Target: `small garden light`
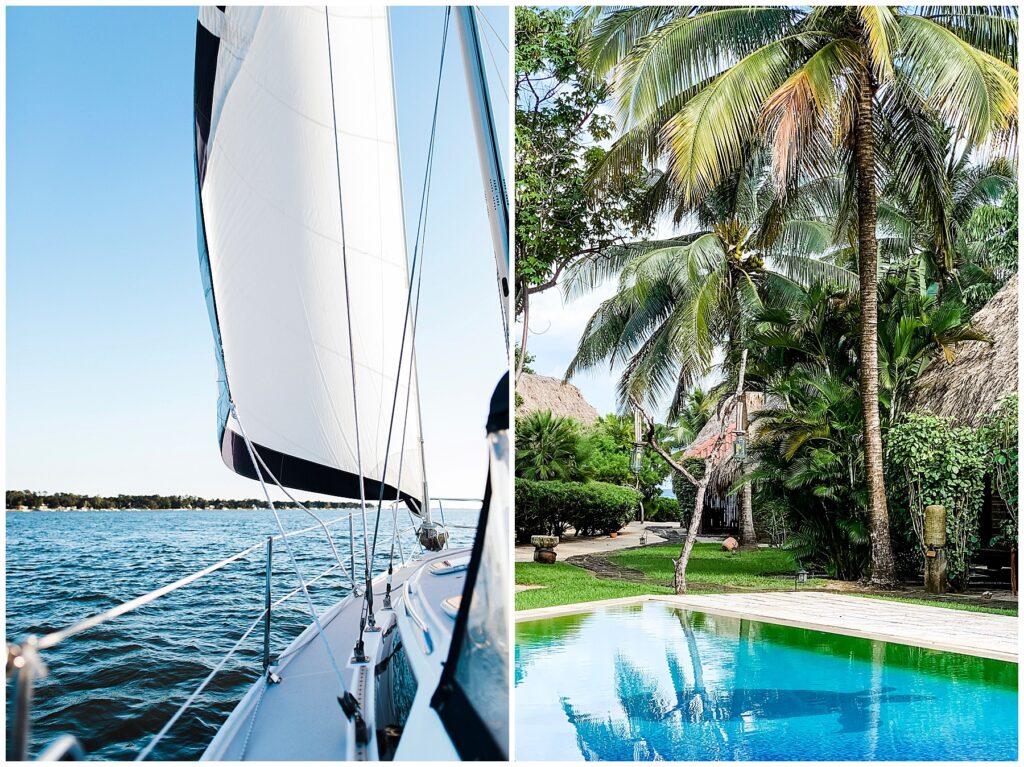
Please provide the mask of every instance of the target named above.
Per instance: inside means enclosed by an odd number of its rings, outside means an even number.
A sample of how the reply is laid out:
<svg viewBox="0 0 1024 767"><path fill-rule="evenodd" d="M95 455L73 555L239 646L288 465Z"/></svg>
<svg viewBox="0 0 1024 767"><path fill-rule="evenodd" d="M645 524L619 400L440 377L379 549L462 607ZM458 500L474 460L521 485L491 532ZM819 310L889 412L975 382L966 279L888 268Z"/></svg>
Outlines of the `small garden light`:
<svg viewBox="0 0 1024 767"><path fill-rule="evenodd" d="M808 578L808 571L807 571L801 567L795 574L795 581L797 585L806 583Z"/></svg>
<svg viewBox="0 0 1024 767"><path fill-rule="evenodd" d="M734 446L734 453L736 460L742 463L746 458L747 454L746 433L742 431L737 431L736 434Z"/></svg>
<svg viewBox="0 0 1024 767"><path fill-rule="evenodd" d="M644 445L643 441L642 426L643 426L640 410L636 409L633 414L634 420L634 446L630 458L630 469L633 474L638 476L642 470Z"/></svg>
<svg viewBox="0 0 1024 767"><path fill-rule="evenodd" d="M635 475L639 475L642 469L643 461L643 455L644 449L642 444L638 444L633 447L630 459L630 470Z"/></svg>

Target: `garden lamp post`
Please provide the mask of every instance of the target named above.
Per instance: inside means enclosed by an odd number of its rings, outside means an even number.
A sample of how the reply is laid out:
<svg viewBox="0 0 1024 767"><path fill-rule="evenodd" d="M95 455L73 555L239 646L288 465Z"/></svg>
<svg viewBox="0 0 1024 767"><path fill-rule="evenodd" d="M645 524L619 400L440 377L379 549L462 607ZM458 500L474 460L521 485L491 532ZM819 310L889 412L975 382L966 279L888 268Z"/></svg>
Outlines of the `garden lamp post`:
<svg viewBox="0 0 1024 767"><path fill-rule="evenodd" d="M642 470L644 448L642 430L643 426L641 413L639 409L634 409L634 446L630 456L630 471L635 475L637 489L639 489L639 476ZM640 505L640 522L644 523L644 509L642 499Z"/></svg>

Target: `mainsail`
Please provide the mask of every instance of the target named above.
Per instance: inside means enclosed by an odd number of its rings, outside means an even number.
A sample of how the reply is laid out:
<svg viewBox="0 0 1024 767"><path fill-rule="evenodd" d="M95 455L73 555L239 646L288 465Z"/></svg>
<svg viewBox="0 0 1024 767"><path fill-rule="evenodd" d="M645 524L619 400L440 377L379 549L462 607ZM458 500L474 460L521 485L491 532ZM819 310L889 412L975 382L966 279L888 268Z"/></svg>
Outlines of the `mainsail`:
<svg viewBox="0 0 1024 767"><path fill-rule="evenodd" d="M395 499L401 461L401 496L419 502L423 495L423 472L416 379L406 301L409 287L387 9L335 6L330 8L217 6L201 9L197 31L195 82L196 173L200 259L220 370L219 438L223 460L240 475L257 477L231 406L259 455L283 486L351 498L359 497L358 467L361 454L366 500ZM392 403L396 385L398 406L388 450Z"/></svg>

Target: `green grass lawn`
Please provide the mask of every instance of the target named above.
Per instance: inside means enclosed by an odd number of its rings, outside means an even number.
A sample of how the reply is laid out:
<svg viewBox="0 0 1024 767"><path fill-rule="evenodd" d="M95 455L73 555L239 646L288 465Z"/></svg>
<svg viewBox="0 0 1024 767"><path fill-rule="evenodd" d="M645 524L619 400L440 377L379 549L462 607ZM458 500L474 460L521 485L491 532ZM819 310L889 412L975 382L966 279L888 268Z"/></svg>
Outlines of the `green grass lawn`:
<svg viewBox="0 0 1024 767"><path fill-rule="evenodd" d="M548 565L529 562L515 564L516 583L542 586L543 588L519 592L515 596L515 610L521 610L605 599L652 594L673 594L671 587L597 578L587 570L560 562Z"/></svg>
<svg viewBox="0 0 1024 767"><path fill-rule="evenodd" d="M515 609L520 610L647 594L671 594L674 571L673 558L678 556L679 546L671 544L626 550L610 556L610 561L616 565L638 571L648 579L644 582L598 578L585 569L561 562L550 565L518 562L515 567L516 583L542 587L516 593ZM796 570L795 560L789 552L781 549L762 549L732 554L722 551L719 544L695 544L688 567L687 580L694 593L741 590L746 591L792 590L794 578L787 576ZM933 600L895 595L844 591L850 595L973 612L1003 615L1018 615L1016 607L962 602ZM823 579L810 579L805 588L825 587L829 582Z"/></svg>
<svg viewBox="0 0 1024 767"><path fill-rule="evenodd" d="M728 589L791 590L794 586L793 574L798 568L791 553L781 549L760 549L733 554L723 551L719 543L696 543L693 548L687 570L687 583L700 592L714 591L716 586ZM652 546L624 551L609 557L613 563L640 571L651 581L671 585L674 575L674 558L679 556L680 546L672 544ZM825 586L826 580L810 579L805 587Z"/></svg>
<svg viewBox="0 0 1024 767"><path fill-rule="evenodd" d="M673 544L652 546L622 552L609 557L614 564L640 571L649 579L647 583L597 578L587 570L560 562L553 565L516 563L516 583L544 587L517 593L515 605L518 610L646 594L671 594L674 571L673 557L679 556L679 546ZM793 578L770 577L778 573L793 573L796 568L792 554L775 548L741 552L735 555L722 551L720 544L696 544L690 558L687 579L696 592L737 589L766 590L793 589ZM825 581L808 581L808 587L820 585Z"/></svg>
<svg viewBox="0 0 1024 767"><path fill-rule="evenodd" d="M912 604L939 607L970 612L1014 616L1018 616L1018 609L1013 606L1000 606L995 603L991 605L983 604L977 604L973 602L958 602L942 600L936 600L880 594L853 593L854 596Z"/></svg>

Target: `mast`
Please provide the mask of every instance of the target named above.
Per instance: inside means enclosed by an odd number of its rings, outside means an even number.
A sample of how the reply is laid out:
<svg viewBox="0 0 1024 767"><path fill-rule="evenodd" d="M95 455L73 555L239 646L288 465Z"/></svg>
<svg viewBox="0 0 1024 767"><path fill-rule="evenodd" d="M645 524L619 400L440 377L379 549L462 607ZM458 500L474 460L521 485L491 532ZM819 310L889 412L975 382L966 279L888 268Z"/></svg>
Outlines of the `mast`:
<svg viewBox="0 0 1024 767"><path fill-rule="evenodd" d="M508 232L509 210L507 193L495 128L495 123L490 100L474 6L454 6L459 33L470 105L477 143L477 147L493 246L503 323L506 330L505 337L506 350L508 345L509 258L509 237Z"/></svg>

